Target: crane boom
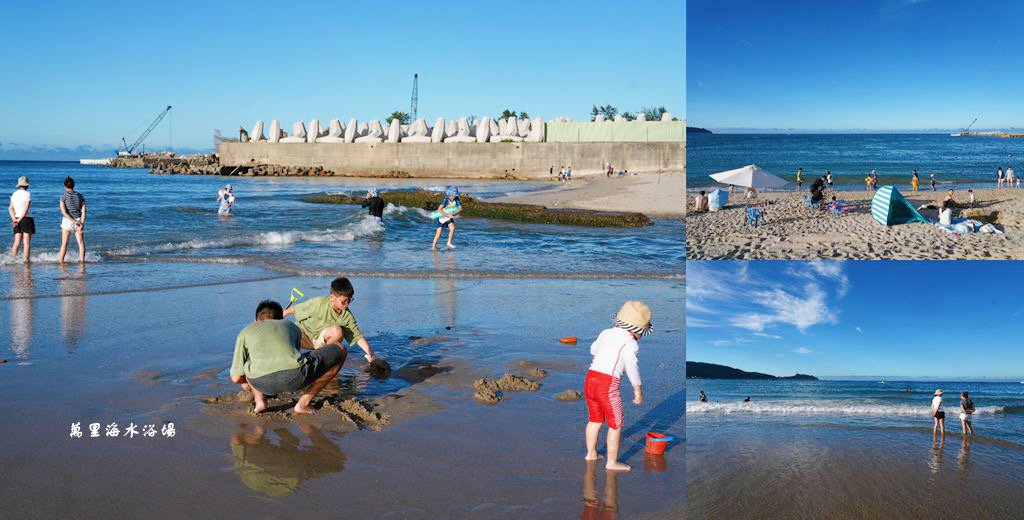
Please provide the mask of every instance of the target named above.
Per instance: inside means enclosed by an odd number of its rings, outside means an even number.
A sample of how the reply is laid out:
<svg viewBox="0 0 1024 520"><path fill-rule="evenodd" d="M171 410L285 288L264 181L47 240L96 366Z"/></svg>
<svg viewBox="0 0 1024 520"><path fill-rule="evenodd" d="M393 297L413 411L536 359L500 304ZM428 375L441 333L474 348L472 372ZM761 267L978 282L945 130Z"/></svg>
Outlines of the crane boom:
<svg viewBox="0 0 1024 520"><path fill-rule="evenodd" d="M125 145L125 152L131 154L149 135L168 113L171 110L172 106L168 105L163 111L159 113L133 144L128 145L125 138L123 136L122 141Z"/></svg>
<svg viewBox="0 0 1024 520"><path fill-rule="evenodd" d="M411 98L410 115L411 120L415 120L417 118L418 102L418 72L414 76L414 80Z"/></svg>
<svg viewBox="0 0 1024 520"><path fill-rule="evenodd" d="M974 120L964 129L964 133L965 132L969 131L972 126L977 122L978 118L974 118Z"/></svg>

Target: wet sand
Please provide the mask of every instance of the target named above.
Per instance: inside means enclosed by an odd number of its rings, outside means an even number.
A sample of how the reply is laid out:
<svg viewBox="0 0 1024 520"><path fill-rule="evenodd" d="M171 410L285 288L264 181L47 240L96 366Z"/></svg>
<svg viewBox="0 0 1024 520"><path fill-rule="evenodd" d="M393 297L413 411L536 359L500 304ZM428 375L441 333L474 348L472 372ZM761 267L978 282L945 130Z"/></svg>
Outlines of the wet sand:
<svg viewBox="0 0 1024 520"><path fill-rule="evenodd" d="M552 190L509 197L490 199L495 202L509 202L542 205L551 208L569 208L616 211L633 211L642 213L650 217L670 219L682 218L685 210L682 203L685 193L685 175L680 172L655 173L643 172L636 175L608 178L605 174L574 177L572 183Z"/></svg>
<svg viewBox="0 0 1024 520"><path fill-rule="evenodd" d="M351 355L339 379L324 395L387 419L376 424L357 409L348 408L349 418L326 406L312 417L291 417L285 395L274 414L254 416L226 378L235 335L250 319L254 304L265 297L285 298L292 287L303 287L307 295L326 291L326 279L285 278L206 287L0 301L0 327L11 340L0 369L6 391L0 409L0 430L6 448L0 456L5 514L12 517L135 516L269 517L323 516L326 512L348 518L565 518L580 515L592 488L604 499L610 482L602 468L589 474L582 458L582 429L586 416L585 403L555 401L556 393L581 388L591 342L623 299L645 299L665 324L642 343L646 401L640 408L626 403L625 457L635 471L612 478L620 517L679 517L685 504L683 451L672 445L663 459L646 460L641 447L648 428L682 436L682 326L671 327L683 315L681 281L618 279L599 284L577 280L481 280L356 278L355 314L376 351L392 365L391 377L375 378L359 369L364 360ZM487 407L474 399L473 381L498 378L507 372L539 382L539 391L505 392L502 402ZM175 437L88 438L87 423L175 424ZM86 438L68 436L73 422L81 422ZM581 336L577 347L557 342L565 335Z"/></svg>
<svg viewBox="0 0 1024 520"><path fill-rule="evenodd" d="M765 425L754 421L738 427L721 418L690 419L687 431L687 518L722 518L745 519L772 518L842 519L851 518L961 518L1016 519L1024 508L1024 480L1019 471L1024 454L1020 447L980 435L965 442L958 433L947 432L944 442L933 442L930 428L900 429Z"/></svg>
<svg viewBox="0 0 1024 520"><path fill-rule="evenodd" d="M838 197L850 203L851 211L837 218L828 213L812 213L795 193L763 193L756 200L765 206L766 222L757 229L744 225L746 203L741 203L741 193L737 192L735 201L721 211L698 214L690 212L686 219L686 254L688 259L893 259L904 260L943 259L1024 259L1024 190L975 190L977 200L974 210L963 208L964 213L974 212L994 219L996 227L1004 231L1002 235L984 234L954 235L931 224L915 223L884 227L871 217L870 205L874 192L860 191L840 192ZM940 205L945 196L945 191L920 191L915 194L899 188L902 194L917 208L928 203ZM954 199L966 206L966 190L957 190ZM922 210L922 216L937 221L937 211ZM689 194L688 203L692 208L693 194Z"/></svg>

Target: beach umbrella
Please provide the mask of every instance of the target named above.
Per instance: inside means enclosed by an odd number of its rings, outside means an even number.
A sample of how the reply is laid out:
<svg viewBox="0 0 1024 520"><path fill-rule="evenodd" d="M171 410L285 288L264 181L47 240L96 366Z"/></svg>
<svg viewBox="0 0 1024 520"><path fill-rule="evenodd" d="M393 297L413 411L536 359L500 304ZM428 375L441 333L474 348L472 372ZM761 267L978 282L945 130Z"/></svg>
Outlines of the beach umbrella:
<svg viewBox="0 0 1024 520"><path fill-rule="evenodd" d="M787 181L764 170L757 166L752 164L741 168L716 173L709 176L720 183L744 187L751 187L757 189L776 188L780 188L786 185Z"/></svg>
<svg viewBox="0 0 1024 520"><path fill-rule="evenodd" d="M902 195L897 189L890 185L881 187L873 197L871 205L871 213L873 218L882 225L888 226L913 222L928 222Z"/></svg>

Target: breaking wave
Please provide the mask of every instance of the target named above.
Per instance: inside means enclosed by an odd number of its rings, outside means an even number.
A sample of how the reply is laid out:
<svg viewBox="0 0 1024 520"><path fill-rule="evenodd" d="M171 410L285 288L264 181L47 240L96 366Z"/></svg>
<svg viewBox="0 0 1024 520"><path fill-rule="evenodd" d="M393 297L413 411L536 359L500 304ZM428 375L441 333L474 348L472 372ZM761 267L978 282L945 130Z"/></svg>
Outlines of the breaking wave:
<svg viewBox="0 0 1024 520"><path fill-rule="evenodd" d="M929 405L891 404L869 403L859 402L855 403L847 402L824 403L820 401L741 402L710 403L687 402L687 414L727 415L734 414L767 415L795 415L814 416L821 415L844 416L914 416L929 417ZM983 406L976 409L975 414L981 415L988 414L1006 413L1008 407L1000 406ZM954 417L959 414L959 407L946 407L947 415Z"/></svg>

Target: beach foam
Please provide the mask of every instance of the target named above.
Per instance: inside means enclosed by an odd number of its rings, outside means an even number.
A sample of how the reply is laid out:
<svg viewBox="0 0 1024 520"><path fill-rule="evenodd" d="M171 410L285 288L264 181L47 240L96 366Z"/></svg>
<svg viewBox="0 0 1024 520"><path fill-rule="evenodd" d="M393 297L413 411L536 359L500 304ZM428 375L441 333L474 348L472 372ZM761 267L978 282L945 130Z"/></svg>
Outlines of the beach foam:
<svg viewBox="0 0 1024 520"><path fill-rule="evenodd" d="M880 403L873 403L861 400L855 402L847 401L825 402L807 401L743 402L705 403L697 401L688 401L686 410L688 414L726 415L733 414L774 415L805 415L876 416L919 416L927 418L929 414L929 406ZM976 408L975 415L1004 413L1007 408L1002 406L985 406ZM955 419L959 412L959 407L946 407L947 417Z"/></svg>

